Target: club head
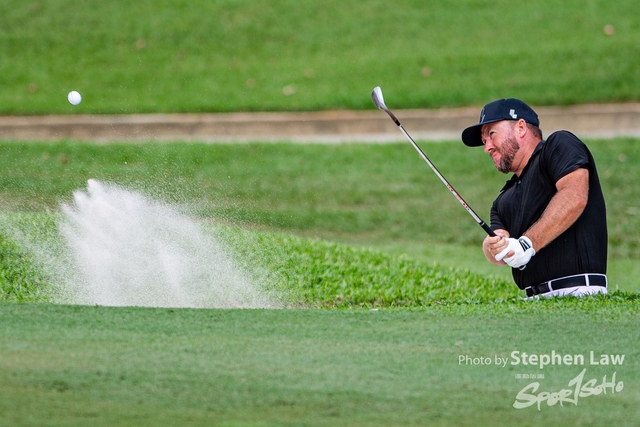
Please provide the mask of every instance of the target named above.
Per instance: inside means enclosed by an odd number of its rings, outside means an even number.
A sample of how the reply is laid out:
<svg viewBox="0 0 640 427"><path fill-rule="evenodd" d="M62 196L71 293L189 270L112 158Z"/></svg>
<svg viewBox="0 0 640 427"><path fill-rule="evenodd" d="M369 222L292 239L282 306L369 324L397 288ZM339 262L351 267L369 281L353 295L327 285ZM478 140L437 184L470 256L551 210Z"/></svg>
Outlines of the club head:
<svg viewBox="0 0 640 427"><path fill-rule="evenodd" d="M372 96L372 100L375 106L379 109L387 111L388 109L385 105L381 88L378 86L373 89L371 96Z"/></svg>

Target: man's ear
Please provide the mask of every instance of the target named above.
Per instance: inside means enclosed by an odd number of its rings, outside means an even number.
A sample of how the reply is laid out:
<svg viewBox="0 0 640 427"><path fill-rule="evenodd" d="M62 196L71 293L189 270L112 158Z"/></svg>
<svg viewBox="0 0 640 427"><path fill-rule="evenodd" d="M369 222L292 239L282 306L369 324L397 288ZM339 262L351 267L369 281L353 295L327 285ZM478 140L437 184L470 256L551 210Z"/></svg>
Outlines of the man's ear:
<svg viewBox="0 0 640 427"><path fill-rule="evenodd" d="M526 135L529 130L526 121L523 119L519 119L516 123L515 129L518 137L522 138Z"/></svg>

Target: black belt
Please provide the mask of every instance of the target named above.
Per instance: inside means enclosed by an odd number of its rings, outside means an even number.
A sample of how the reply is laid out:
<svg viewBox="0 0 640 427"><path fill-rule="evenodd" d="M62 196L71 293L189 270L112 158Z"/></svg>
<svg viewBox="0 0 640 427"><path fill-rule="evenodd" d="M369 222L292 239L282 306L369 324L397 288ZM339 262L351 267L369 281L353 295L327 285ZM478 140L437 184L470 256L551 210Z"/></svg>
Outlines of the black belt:
<svg viewBox="0 0 640 427"><path fill-rule="evenodd" d="M607 279L605 275L601 274L580 274L582 275L571 276L557 279L542 283L542 284L532 286L525 289L527 297L530 297L535 295L542 294L556 290L581 286L594 286L607 287Z"/></svg>

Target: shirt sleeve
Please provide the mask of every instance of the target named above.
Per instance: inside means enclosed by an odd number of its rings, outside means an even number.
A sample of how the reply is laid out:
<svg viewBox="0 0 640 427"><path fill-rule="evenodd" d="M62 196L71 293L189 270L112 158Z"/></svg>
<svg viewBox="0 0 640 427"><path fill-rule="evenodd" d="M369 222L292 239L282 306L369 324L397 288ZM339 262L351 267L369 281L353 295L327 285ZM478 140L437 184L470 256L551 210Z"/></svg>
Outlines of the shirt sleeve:
<svg viewBox="0 0 640 427"><path fill-rule="evenodd" d="M581 140L571 133L567 131L559 131L552 134L546 142L545 151L545 161L550 178L555 182L559 180L563 177L579 168L591 168L588 152L587 148Z"/></svg>
<svg viewBox="0 0 640 427"><path fill-rule="evenodd" d="M502 222L499 216L497 209L498 200L500 196L496 199L492 205L490 213L490 224L491 222L490 228L495 231L496 230L501 229L506 230L506 227Z"/></svg>

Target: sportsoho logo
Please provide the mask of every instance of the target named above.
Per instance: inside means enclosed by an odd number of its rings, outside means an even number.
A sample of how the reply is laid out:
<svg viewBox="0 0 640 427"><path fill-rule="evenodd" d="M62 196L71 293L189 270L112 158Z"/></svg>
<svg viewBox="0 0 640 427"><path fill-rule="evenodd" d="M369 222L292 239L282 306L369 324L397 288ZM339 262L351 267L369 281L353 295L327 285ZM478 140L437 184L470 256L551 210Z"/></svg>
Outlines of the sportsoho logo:
<svg viewBox="0 0 640 427"><path fill-rule="evenodd" d="M587 370L585 367L579 375L569 381L567 387L557 391L544 391L538 392L540 386L540 382L534 382L528 385L521 390L516 397L513 407L517 409L523 409L535 405L540 412L541 406L545 401L548 406L553 406L559 403L562 407L565 403L577 405L580 398L585 398L602 394L611 394L620 393L624 388L624 383L621 381L616 382L616 372L613 373L610 381L604 376L601 382L594 378L585 382L585 375Z"/></svg>
<svg viewBox="0 0 640 427"><path fill-rule="evenodd" d="M518 392L512 405L515 409L524 409L535 405L540 412L543 405L549 406L572 404L577 406L580 400L589 397L603 395L612 395L622 392L625 384L617 378L617 371L610 372L603 376L594 377L588 375L586 366L597 366L601 368L618 367L624 364L625 355L617 354L601 354L591 351L587 354L559 354L555 350L550 353L540 354L531 354L519 351L512 351L508 358L497 355L490 357L472 357L468 355L458 355L458 364L468 366L493 366L505 369L508 365L520 368L524 372L514 373L517 380L526 379L536 380L526 385ZM579 366L583 367L580 373L566 382L564 386L546 391L538 380L545 379L544 368L550 366Z"/></svg>

